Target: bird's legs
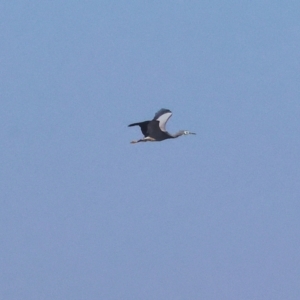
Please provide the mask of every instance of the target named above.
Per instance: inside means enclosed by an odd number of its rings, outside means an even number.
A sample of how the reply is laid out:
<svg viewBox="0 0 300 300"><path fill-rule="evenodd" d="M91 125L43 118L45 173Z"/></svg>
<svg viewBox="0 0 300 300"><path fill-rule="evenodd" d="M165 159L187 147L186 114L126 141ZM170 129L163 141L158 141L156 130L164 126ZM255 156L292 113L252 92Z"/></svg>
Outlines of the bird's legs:
<svg viewBox="0 0 300 300"><path fill-rule="evenodd" d="M140 142L155 141L155 139L151 137L146 137L138 140L134 140L130 142L130 143L134 144Z"/></svg>
<svg viewBox="0 0 300 300"><path fill-rule="evenodd" d="M133 144L141 142L145 142L145 140L144 139L140 139L138 140L134 140L129 143Z"/></svg>

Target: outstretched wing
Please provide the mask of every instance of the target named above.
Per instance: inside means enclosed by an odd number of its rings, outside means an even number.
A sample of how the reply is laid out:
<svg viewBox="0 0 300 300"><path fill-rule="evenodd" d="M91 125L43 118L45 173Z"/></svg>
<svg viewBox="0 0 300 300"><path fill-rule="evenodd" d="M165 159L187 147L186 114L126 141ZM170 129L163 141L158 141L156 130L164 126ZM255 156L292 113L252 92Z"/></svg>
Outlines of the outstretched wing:
<svg viewBox="0 0 300 300"><path fill-rule="evenodd" d="M159 121L159 128L163 131L165 132L166 131L165 127L167 122L172 115L172 112L168 109L160 109L155 115L153 120Z"/></svg>
<svg viewBox="0 0 300 300"><path fill-rule="evenodd" d="M145 137L147 137L149 135L148 128L148 124L151 122L149 121L143 121L145 122L134 123L127 126L129 127L136 126L140 126L142 132Z"/></svg>

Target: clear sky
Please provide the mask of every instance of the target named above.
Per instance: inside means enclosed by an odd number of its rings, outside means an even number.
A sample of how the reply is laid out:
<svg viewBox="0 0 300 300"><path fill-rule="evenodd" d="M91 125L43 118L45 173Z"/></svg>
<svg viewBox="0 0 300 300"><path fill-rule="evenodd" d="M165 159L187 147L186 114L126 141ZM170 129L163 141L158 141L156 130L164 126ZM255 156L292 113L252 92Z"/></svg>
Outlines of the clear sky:
<svg viewBox="0 0 300 300"><path fill-rule="evenodd" d="M1 1L0 8L1 43L0 50L0 157L1 161L0 176L0 300L162 299L255 300L300 300L300 9L300 1L226 1L216 0L194 1L20 1ZM168 108L174 113L166 128L173 133L180 129L192 130L196 135L154 143L129 144L131 140L143 137L138 127L127 128L127 124L151 119L159 108Z"/></svg>

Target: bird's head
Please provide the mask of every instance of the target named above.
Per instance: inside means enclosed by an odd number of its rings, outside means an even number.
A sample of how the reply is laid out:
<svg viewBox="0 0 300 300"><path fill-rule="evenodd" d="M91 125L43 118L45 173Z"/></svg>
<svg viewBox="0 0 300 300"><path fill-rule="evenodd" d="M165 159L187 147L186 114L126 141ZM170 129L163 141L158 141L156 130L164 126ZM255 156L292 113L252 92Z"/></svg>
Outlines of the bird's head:
<svg viewBox="0 0 300 300"><path fill-rule="evenodd" d="M175 138L176 138L183 135L187 135L191 134L195 135L197 133L193 133L189 131L185 130L181 130L179 131L175 134L171 136Z"/></svg>
<svg viewBox="0 0 300 300"><path fill-rule="evenodd" d="M195 135L197 134L186 130L183 130L182 133L183 135L187 135L191 134Z"/></svg>

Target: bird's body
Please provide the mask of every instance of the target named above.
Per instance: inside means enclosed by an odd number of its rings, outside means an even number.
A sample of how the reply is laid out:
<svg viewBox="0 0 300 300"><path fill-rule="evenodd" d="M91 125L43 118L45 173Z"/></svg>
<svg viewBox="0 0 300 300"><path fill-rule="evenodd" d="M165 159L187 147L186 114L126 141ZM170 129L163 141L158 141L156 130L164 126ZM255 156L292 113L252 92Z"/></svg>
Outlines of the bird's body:
<svg viewBox="0 0 300 300"><path fill-rule="evenodd" d="M141 139L136 141L132 141L131 143L134 143L150 141L162 141L166 139L172 138L176 138L182 135L192 134L196 134L185 130L182 130L173 135L166 131L165 126L167 122L172 115L172 112L168 109L161 109L156 113L154 117L151 121L147 121L135 123L128 125L129 127L134 126L140 126L142 132L144 136L145 137Z"/></svg>

